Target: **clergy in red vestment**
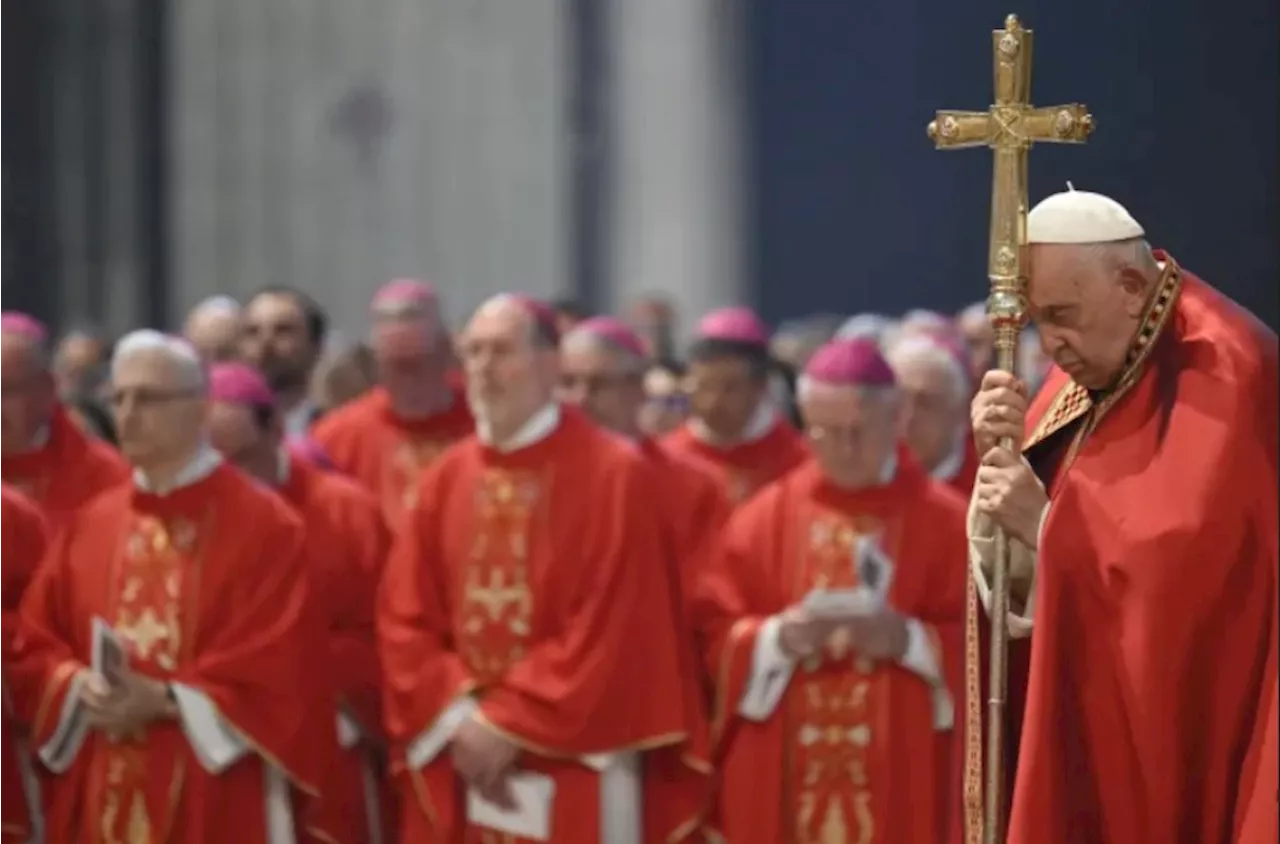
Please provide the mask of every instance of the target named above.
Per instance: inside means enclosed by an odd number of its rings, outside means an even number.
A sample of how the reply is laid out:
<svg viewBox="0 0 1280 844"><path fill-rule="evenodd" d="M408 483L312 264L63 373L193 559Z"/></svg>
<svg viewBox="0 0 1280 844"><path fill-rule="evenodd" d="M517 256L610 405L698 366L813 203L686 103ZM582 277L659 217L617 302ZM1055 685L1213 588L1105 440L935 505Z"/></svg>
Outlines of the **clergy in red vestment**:
<svg viewBox="0 0 1280 844"><path fill-rule="evenodd" d="M1046 199L1028 214L1028 309L1055 368L1033 402L1022 385L1004 373L987 373L971 410L982 460L970 512L970 557L978 594L986 606L996 524L1012 537L1010 632L1019 651L1029 649L1029 671L1009 673L1013 785L1007 840L1013 844L1084 842L1274 842L1277 832L1275 733L1277 669L1277 338L1259 321L1145 241L1143 229L1118 202L1098 194L1071 190ZM966 716L968 752L981 759L981 708L975 700ZM971 836L978 833L980 782L965 786ZM994 446L1001 435L1013 438L1021 457Z"/></svg>
<svg viewBox="0 0 1280 844"><path fill-rule="evenodd" d="M330 683L335 705L330 717L317 719L318 743L337 741L337 764L330 766L321 782L324 812L341 842L384 842L382 746L380 684L373 622L374 598L387 548L386 531L374 497L350 479L330 473L295 455L283 443L283 427L270 386L257 371L241 363L215 365L210 374L210 429L212 445L227 459L281 494L301 518L306 534L306 558L312 585L311 604L328 645L317 650L319 679Z"/></svg>
<svg viewBox="0 0 1280 844"><path fill-rule="evenodd" d="M406 279L389 282L374 295L372 344L379 371L380 385L321 419L311 433L340 469L356 479L377 496L388 525L394 530L415 499L419 475L447 446L471 433L474 425L462 393L453 378L451 340L443 324L435 287L424 282Z"/></svg>
<svg viewBox="0 0 1280 844"><path fill-rule="evenodd" d="M673 799L669 782L654 793L645 786L650 769L677 775L678 764L645 765L647 754L682 754L690 749L677 609L670 586L669 552L654 473L635 447L552 400L559 374L555 317L547 306L519 296L501 296L482 305L465 329L460 350L478 433L449 449L422 477L418 499L397 536L380 591L378 630L384 672L387 727L394 742L404 805L401 844L552 841L561 844L638 844L642 841L681 840L698 827L696 815L676 821L669 812L643 810L647 800ZM698 790L706 777L688 768L687 786ZM669 828L641 828L657 816L671 818Z"/></svg>
<svg viewBox="0 0 1280 844"><path fill-rule="evenodd" d="M180 841L186 844L274 844L298 840L294 808L315 792L320 757L305 730L307 709L317 697L309 664L305 608L308 598L300 522L277 497L224 461L205 441L206 380L197 352L184 341L144 329L123 337L113 357L110 390L123 453L134 467L133 483L105 493L75 513L55 538L24 598L12 657L6 665L17 712L29 726L31 745L49 775L44 778L47 841L69 844L108 841Z"/></svg>
<svg viewBox="0 0 1280 844"><path fill-rule="evenodd" d="M946 828L954 683L959 679L964 572L956 562L964 554L964 505L957 493L930 478L899 441L902 402L890 368L872 340L833 340L811 357L798 388L814 459L765 489L733 515L699 589L697 612L712 634L707 658L718 687L712 726L723 768L723 833L734 844L793 842L936 842Z"/></svg>
<svg viewBox="0 0 1280 844"><path fill-rule="evenodd" d="M904 441L916 459L933 478L950 486L967 498L972 490L978 462L968 415L968 406L972 393L963 358L957 349L951 348L941 340L927 334L907 333L886 348L886 358L893 369L904 404Z"/></svg>
<svg viewBox="0 0 1280 844"><path fill-rule="evenodd" d="M735 307L714 311L703 318L698 325L698 338L690 350L687 380L692 416L677 430L662 440L671 451L690 457L710 468L720 479L733 505L740 504L761 488L805 461L807 454L803 439L769 397L768 330L750 309Z"/></svg>
<svg viewBox="0 0 1280 844"><path fill-rule="evenodd" d="M123 460L107 445L88 436L77 427L57 401L54 381L48 365L47 332L40 323L22 314L6 311L0 319L0 377L4 396L0 408L3 429L0 439L0 473L4 482L28 495L39 506L51 529L57 530L78 507L109 487L126 483L129 473Z"/></svg>
<svg viewBox="0 0 1280 844"><path fill-rule="evenodd" d="M0 485L2 508L0 512L0 550L3 554L2 604L3 652L6 666L10 657L18 606L44 552L46 544L46 529L43 518L34 504L19 492L7 485ZM24 749L18 737L19 725L14 717L6 673L3 700L3 731L0 735L0 769L3 779L3 816L0 820L0 841L4 844L25 844L36 839L30 800L34 796L23 785L34 783Z"/></svg>
<svg viewBox="0 0 1280 844"><path fill-rule="evenodd" d="M636 444L655 470L661 489L656 505L662 510L670 535L672 552L667 556L675 613L682 629L682 654L688 679L685 696L691 753L679 761L707 774L710 789L710 768L705 705L709 684L699 656L685 606L694 584L698 567L711 548L729 512L729 504L719 484L705 469L670 453L640 431L639 418L646 399L643 380L648 360L640 335L620 320L610 317L593 317L577 324L561 341L561 401L582 408L596 423ZM677 801L653 800L646 803L646 812L688 810ZM646 827L662 828L668 824L656 819ZM659 756L648 760L654 765L668 757ZM709 797L703 796L700 805L705 806Z"/></svg>

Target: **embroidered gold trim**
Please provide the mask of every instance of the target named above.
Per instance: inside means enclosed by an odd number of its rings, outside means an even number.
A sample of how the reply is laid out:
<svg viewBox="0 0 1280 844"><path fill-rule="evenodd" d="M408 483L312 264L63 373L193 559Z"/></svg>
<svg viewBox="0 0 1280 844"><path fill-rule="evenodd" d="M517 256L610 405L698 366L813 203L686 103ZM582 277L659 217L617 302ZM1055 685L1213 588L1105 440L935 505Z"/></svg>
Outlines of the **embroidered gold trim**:
<svg viewBox="0 0 1280 844"><path fill-rule="evenodd" d="M477 723L504 738L524 751L547 759L563 761L573 761L586 754L582 753L569 753L548 748L532 742L495 724L479 709L471 716ZM638 740L631 743L602 751L591 751L609 753L642 752L676 744L686 739L688 734L682 730Z"/></svg>

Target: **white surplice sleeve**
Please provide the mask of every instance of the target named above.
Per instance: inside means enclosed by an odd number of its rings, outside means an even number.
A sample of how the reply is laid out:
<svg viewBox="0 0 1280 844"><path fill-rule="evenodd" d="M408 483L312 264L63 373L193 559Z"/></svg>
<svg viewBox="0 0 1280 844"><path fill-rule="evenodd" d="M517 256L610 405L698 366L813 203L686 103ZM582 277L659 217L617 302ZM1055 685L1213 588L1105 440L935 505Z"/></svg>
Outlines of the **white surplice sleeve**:
<svg viewBox="0 0 1280 844"><path fill-rule="evenodd" d="M460 725L478 709L477 701L469 695L463 695L451 702L431 726L421 732L409 745L406 752L406 760L410 768L419 770L431 763L449 742Z"/></svg>
<svg viewBox="0 0 1280 844"><path fill-rule="evenodd" d="M209 774L218 775L249 753L250 748L237 731L223 719L212 700L204 693L195 687L173 682L172 687L182 729L200 764Z"/></svg>
<svg viewBox="0 0 1280 844"><path fill-rule="evenodd" d="M751 721L763 722L771 716L778 706L794 672L794 662L781 650L780 637L781 619L776 615L766 620L758 631L753 650L751 672L744 694L738 705L738 714Z"/></svg>
<svg viewBox="0 0 1280 844"><path fill-rule="evenodd" d="M55 774L65 773L72 765L87 735L89 728L85 707L80 700L82 688L87 679L87 673L81 670L70 682L64 697L58 722L50 739L38 749L37 754L46 768Z"/></svg>

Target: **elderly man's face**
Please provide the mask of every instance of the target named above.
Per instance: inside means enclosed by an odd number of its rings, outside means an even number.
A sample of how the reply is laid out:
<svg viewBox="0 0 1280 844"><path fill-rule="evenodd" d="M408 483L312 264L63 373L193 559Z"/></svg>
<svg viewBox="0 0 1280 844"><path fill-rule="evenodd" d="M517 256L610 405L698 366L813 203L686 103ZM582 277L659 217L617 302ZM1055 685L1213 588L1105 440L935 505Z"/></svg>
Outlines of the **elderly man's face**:
<svg viewBox="0 0 1280 844"><path fill-rule="evenodd" d="M901 396L904 431L904 438L911 451L927 470L932 470L950 456L963 432L967 397L962 394L963 385L959 384L954 373L939 362L927 357L917 356L892 361Z"/></svg>
<svg viewBox="0 0 1280 844"><path fill-rule="evenodd" d="M30 447L41 428L48 423L55 401L54 380L41 364L38 353L31 340L16 334L0 334L0 408L0 448L6 454L21 453Z"/></svg>
<svg viewBox="0 0 1280 844"><path fill-rule="evenodd" d="M121 452L132 464L146 468L182 459L194 451L205 430L206 403L202 390L191 382L188 375L176 361L158 351L138 351L114 364L109 396Z"/></svg>
<svg viewBox="0 0 1280 844"><path fill-rule="evenodd" d="M957 327L966 342L969 352L969 362L970 374L975 384L980 383L981 377L995 365L994 351L995 335L989 320L985 314L967 313L957 320Z"/></svg>
<svg viewBox="0 0 1280 844"><path fill-rule="evenodd" d="M886 462L895 449L899 431L897 397L893 391L819 385L801 395L801 406L806 424L806 431L812 453L827 477L838 486L852 489L877 485Z"/></svg>
<svg viewBox="0 0 1280 844"><path fill-rule="evenodd" d="M1033 246L1030 251L1030 270L1027 290L1029 315L1039 331L1043 351L1077 383L1089 390L1107 389L1120 374L1146 302L1141 279L1108 269L1104 263L1090 259L1089 246L1044 244Z"/></svg>
<svg viewBox="0 0 1280 844"><path fill-rule="evenodd" d="M688 398L680 378L674 373L660 366L650 367L644 377L643 384L645 399L639 418L641 428L648 436L659 437L677 429L685 420L688 414Z"/></svg>
<svg viewBox="0 0 1280 844"><path fill-rule="evenodd" d="M475 416L496 432L510 434L551 400L557 379L557 351L534 346L529 316L516 304L500 301L481 307L465 330L460 344L460 355L466 378L468 401Z"/></svg>
<svg viewBox="0 0 1280 844"><path fill-rule="evenodd" d="M581 407L602 426L628 436L636 430L640 410L644 397L640 373L628 370L624 355L598 346L580 343L565 345L561 354L561 384L558 396L561 401Z"/></svg>

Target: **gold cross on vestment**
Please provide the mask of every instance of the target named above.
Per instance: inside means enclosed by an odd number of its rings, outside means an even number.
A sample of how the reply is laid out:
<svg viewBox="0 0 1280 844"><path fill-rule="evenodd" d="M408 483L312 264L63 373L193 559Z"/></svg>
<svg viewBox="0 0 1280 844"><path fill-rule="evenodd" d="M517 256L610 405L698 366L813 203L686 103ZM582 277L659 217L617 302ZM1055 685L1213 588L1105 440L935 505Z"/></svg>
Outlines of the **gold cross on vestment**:
<svg viewBox="0 0 1280 844"><path fill-rule="evenodd" d="M149 608L143 611L133 625L123 627L120 631L121 636L132 642L139 656L143 659L150 659L152 650L155 644L169 636L169 627L158 619L153 611Z"/></svg>
<svg viewBox="0 0 1280 844"><path fill-rule="evenodd" d="M470 600L484 607L491 620L495 622L500 620L504 611L509 605L516 604L524 605L529 599L528 585L517 581L507 586L505 572L497 570L489 571L489 582L487 588L474 585L468 589L467 596Z"/></svg>

